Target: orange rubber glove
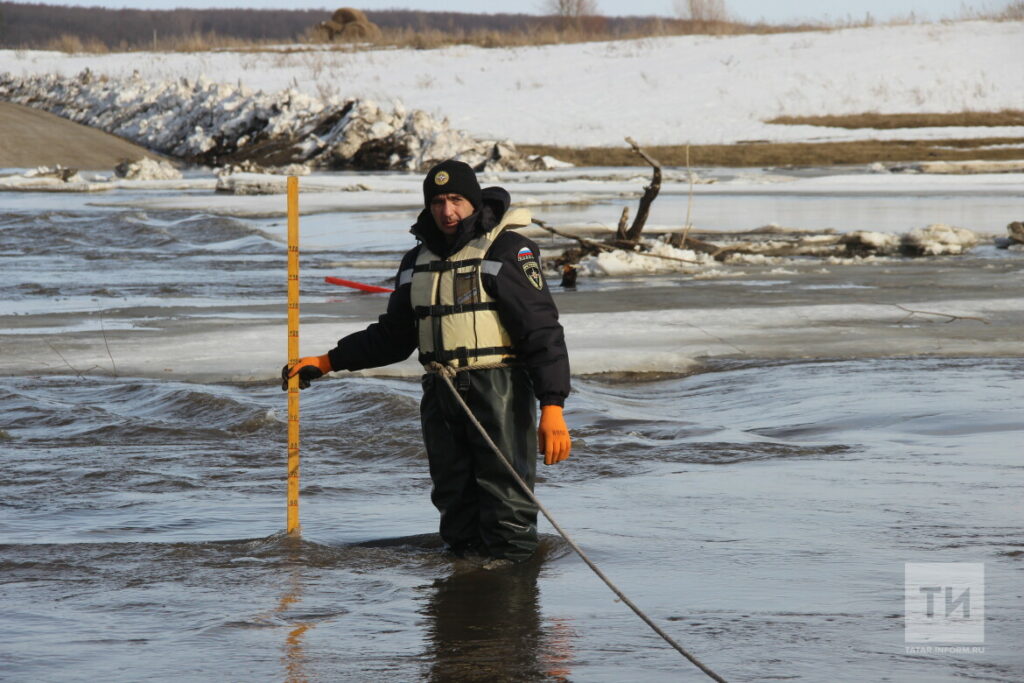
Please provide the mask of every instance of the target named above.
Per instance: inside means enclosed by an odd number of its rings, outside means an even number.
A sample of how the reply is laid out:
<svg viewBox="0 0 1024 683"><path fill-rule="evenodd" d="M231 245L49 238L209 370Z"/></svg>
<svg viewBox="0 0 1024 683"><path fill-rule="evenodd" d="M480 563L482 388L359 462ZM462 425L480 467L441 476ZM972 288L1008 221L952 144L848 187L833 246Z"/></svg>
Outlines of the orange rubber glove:
<svg viewBox="0 0 1024 683"><path fill-rule="evenodd" d="M301 358L294 366L290 367L286 364L282 370L282 390L288 391L288 381L293 375L299 374L299 388L304 389L309 387L312 381L321 377L325 374L333 371L330 361L329 356L326 354L321 356Z"/></svg>
<svg viewBox="0 0 1024 683"><path fill-rule="evenodd" d="M545 455L545 465L551 465L563 461L569 457L571 449L571 441L567 425L564 419L562 406L544 404L541 408L541 416L538 429L538 444L539 452Z"/></svg>

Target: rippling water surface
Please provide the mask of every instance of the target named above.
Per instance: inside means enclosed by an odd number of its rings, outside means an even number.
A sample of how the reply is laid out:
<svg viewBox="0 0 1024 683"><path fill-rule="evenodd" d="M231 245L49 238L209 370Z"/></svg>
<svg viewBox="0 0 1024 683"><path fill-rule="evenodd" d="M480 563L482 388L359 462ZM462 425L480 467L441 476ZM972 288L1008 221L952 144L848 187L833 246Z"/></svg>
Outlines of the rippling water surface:
<svg viewBox="0 0 1024 683"><path fill-rule="evenodd" d="M94 206L92 198L23 195L0 214L0 314L6 326L0 336L0 458L0 679L22 681L701 680L702 675L652 633L598 581L545 522L538 556L514 570L486 571L441 551L419 429L417 381L347 376L322 380L302 395L302 539L284 537L285 397L276 382L207 382L221 361L244 366L283 322L283 221ZM1024 475L1019 357L901 357L871 341L871 332L952 330L923 349L936 354L958 337L996 342L1014 331L1008 305L992 309L1005 323L880 322L835 359L808 347L806 360L760 360L732 341L746 332L723 325L711 336L737 357L700 357L689 375L619 374L576 378L566 414L576 440L571 460L540 472L538 494L599 565L668 632L728 680L1023 681ZM820 262L749 266L727 278L700 281L679 275L581 281L576 293L558 295L563 310L602 313L637 338L660 310L727 310L755 302L766 311L862 302L1011 299L1023 272L1017 255L981 246L969 257L822 268ZM329 213L303 218L303 320L371 321L385 303L381 296L356 296L322 283L327 274L386 285L409 241L407 213ZM903 634L904 564L909 562L984 562L987 594L984 653L908 654ZM871 202L755 198L719 200L737 211L719 227L753 227L781 217L802 227ZM886 220L929 214L928 206L888 196ZM145 379L115 365L134 350ZM552 209L556 218L591 217L593 209ZM777 332L797 346L805 331L796 323ZM595 340L590 353L623 353ZM702 197L700 208L715 215L718 200ZM987 202L974 197L955 204L963 211ZM933 214L951 202L932 197ZM245 370L270 377L274 367Z"/></svg>
<svg viewBox="0 0 1024 683"><path fill-rule="evenodd" d="M417 382L349 379L323 381L303 394L303 540L283 537L283 395L277 386L209 385L124 379L49 377L4 379L0 385L0 423L7 476L0 484L3 654L11 680L253 679L270 680L466 679L696 680L696 673L609 594L545 524L545 542L536 560L512 571L485 572L441 553L418 430ZM1019 594L1024 538L1019 526L1024 480L1019 454L1021 428L1014 402L1021 360L871 360L712 367L691 376L646 383L578 381L569 414L578 442L566 466L543 468L539 494L605 570L680 641L731 680L820 679L825 671L840 680L1020 680L1024 667L1017 648L1024 631ZM917 656L904 654L902 623L904 562L985 562L989 594L986 655Z"/></svg>

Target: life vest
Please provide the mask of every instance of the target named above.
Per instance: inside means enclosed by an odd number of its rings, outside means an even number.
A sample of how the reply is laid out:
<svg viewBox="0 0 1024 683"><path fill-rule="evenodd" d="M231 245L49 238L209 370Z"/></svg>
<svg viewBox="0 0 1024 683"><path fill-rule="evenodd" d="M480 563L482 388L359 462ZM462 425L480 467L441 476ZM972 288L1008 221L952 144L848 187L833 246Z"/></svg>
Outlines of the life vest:
<svg viewBox="0 0 1024 683"><path fill-rule="evenodd" d="M458 251L446 258L441 258L427 248L425 244L421 245L414 267L400 274L399 285L411 280L410 300L417 319L419 359L424 366L436 362L458 368L465 368L482 365L495 366L509 363L515 356L511 338L498 316L496 301L488 295L483 284L484 273L495 276L503 265L500 261L488 260L487 255L494 241L506 228L527 226L531 221L530 211L517 209L506 213L501 222L487 233L474 238Z"/></svg>

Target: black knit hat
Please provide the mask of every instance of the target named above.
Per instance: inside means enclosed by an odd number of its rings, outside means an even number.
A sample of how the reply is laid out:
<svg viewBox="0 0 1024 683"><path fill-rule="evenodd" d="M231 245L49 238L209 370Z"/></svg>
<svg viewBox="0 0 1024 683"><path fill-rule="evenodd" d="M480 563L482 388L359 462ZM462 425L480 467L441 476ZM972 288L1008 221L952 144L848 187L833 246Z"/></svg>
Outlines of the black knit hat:
<svg viewBox="0 0 1024 683"><path fill-rule="evenodd" d="M425 206L429 208L432 198L441 194L457 194L466 198L476 209L480 208L482 201L481 189L473 169L464 162L453 160L446 160L433 167L427 174L423 183L424 200Z"/></svg>

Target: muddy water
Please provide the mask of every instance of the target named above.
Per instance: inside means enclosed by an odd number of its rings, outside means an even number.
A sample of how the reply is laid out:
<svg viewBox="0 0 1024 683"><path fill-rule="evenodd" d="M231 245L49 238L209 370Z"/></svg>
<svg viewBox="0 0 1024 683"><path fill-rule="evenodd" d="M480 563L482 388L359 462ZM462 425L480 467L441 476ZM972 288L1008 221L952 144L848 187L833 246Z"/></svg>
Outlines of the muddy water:
<svg viewBox="0 0 1024 683"><path fill-rule="evenodd" d="M609 594L545 524L545 544L535 561L514 570L487 572L448 557L438 548L417 419L417 383L397 380L327 380L304 394L302 541L283 538L283 400L278 387L194 384L123 379L9 378L0 383L5 477L0 487L3 667L9 680L369 680L384 677L400 680L698 680L696 673ZM596 560L677 639L730 679L873 680L1019 680L1024 672L1018 645L1024 634L1020 589L1024 540L1019 525L1024 489L1018 409L1021 360L874 360L724 366L686 377L647 383L578 382L568 415L578 442L568 465L544 470L538 492ZM988 600L985 654L929 656L904 654L902 573L906 562L985 562Z"/></svg>
<svg viewBox="0 0 1024 683"><path fill-rule="evenodd" d="M237 365L269 379L279 364L264 335L244 332L284 324L281 222L187 213L95 208L82 198L22 196L1 216L0 455L0 679L21 681L254 680L699 680L703 677L613 598L547 525L536 560L513 570L487 573L441 552L418 425L418 381L347 376L325 380L303 394L302 539L284 538L284 396L275 382L226 383ZM812 322L771 333L772 350L738 327L706 328L729 343L723 354L700 357L687 375L577 376L567 414L577 442L570 462L542 472L537 492L595 560L667 631L729 680L1021 680L1024 676L1022 489L1019 330L1020 256L980 246L970 257L833 266L812 262L742 266L727 277L705 280L676 275L582 281L578 292L557 294L568 323L598 312L644 336L648 322L681 309L694 316L755 305L767 313L864 303L989 301L988 322L916 320L866 328L841 318L826 330ZM386 284L408 240L406 214L324 214L304 220L303 324L372 321L384 300L331 289L324 274ZM903 631L904 564L910 562L984 562L987 596L984 653L908 654ZM730 218L737 228L786 221L766 210L768 198ZM885 198L909 214L942 214L943 198L927 206ZM787 198L784 206L825 214L840 204ZM909 334L922 341L922 355L905 355ZM128 354L137 353L136 373L123 371ZM834 344L856 331L856 344Z"/></svg>

